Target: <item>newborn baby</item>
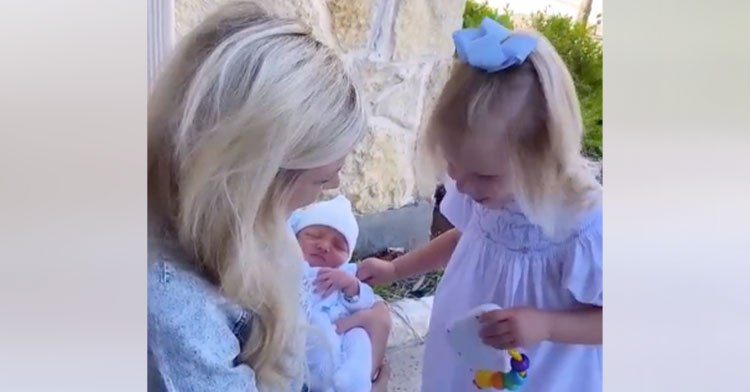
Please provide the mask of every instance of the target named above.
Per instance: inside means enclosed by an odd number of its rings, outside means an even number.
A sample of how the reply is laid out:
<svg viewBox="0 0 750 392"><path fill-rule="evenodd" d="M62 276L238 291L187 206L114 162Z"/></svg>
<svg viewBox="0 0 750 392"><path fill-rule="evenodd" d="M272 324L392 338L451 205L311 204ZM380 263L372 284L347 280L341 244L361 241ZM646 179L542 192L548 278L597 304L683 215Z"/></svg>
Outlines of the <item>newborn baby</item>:
<svg viewBox="0 0 750 392"><path fill-rule="evenodd" d="M307 357L310 375L309 388L311 392L371 392L372 346L367 332L361 328L353 328L340 335L336 332L337 321L358 311L374 307L375 297L372 288L356 279L356 264L350 263L359 230L349 202L343 195L332 200L318 203L293 213L290 222L307 263L303 283L307 302L305 306L312 329L308 334Z"/></svg>

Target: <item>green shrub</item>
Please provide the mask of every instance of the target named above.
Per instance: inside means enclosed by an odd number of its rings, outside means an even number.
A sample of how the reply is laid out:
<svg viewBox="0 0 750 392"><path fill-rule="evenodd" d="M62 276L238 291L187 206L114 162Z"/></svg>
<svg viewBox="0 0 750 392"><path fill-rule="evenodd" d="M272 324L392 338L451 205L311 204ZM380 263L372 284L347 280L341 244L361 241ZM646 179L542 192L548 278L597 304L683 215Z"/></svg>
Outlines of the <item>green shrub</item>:
<svg viewBox="0 0 750 392"><path fill-rule="evenodd" d="M489 17L499 22L507 28L512 29L514 28L512 17L514 15L507 5L503 9L501 13L496 9L488 5L486 1L480 2L469 0L466 4L463 16L463 28L479 26L484 18L485 17Z"/></svg>
<svg viewBox="0 0 750 392"><path fill-rule="evenodd" d="M584 128L583 149L586 154L598 158L602 157L602 74L603 56L601 42L594 37L595 26L588 26L574 21L571 17L560 15L550 14L545 11L532 14L529 19L530 27L544 35L552 44L565 62L573 77L580 102ZM479 25L482 19L486 16L494 19L510 29L514 28L512 11L506 6L501 12L489 6L486 1L480 2L473 0L468 0L464 12L464 27L475 27Z"/></svg>
<svg viewBox="0 0 750 392"><path fill-rule="evenodd" d="M602 127L602 88L600 84L594 91L587 95L583 96L579 95L583 125L585 132L583 138L583 149L586 154L595 158L602 158L602 140L603 136Z"/></svg>

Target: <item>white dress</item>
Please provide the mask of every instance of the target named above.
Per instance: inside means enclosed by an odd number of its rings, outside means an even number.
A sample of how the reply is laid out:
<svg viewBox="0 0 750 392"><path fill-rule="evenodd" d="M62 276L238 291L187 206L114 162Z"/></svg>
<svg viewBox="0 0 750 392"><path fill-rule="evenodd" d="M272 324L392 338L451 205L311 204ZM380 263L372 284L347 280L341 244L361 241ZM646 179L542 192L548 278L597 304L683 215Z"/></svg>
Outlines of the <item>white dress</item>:
<svg viewBox="0 0 750 392"><path fill-rule="evenodd" d="M463 233L436 292L428 337L426 342L422 386L422 392L457 392L476 391L477 387L473 384L473 370L462 361L448 343L447 327L451 321L464 315L479 304L494 303L503 308L530 307L551 310L570 310L583 307L587 304L602 306L602 218L601 207L597 207L582 219L576 232L565 240L554 242L546 238L539 227L531 224L514 203L501 210L489 210L458 192L453 181L448 181L440 211ZM526 392L602 392L602 345L578 345L543 342L527 347L518 347L531 359L526 382L520 390ZM503 352L498 351L498 361L504 360Z"/></svg>

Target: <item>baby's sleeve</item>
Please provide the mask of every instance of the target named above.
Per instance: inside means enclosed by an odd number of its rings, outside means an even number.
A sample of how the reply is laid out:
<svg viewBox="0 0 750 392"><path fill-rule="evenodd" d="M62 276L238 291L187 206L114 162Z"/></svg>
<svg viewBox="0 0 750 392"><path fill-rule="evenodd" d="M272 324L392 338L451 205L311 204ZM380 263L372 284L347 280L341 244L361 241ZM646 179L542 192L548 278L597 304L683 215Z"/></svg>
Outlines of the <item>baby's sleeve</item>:
<svg viewBox="0 0 750 392"><path fill-rule="evenodd" d="M574 241L563 263L562 274L562 285L579 303L602 306L603 302L603 263L601 214L597 221Z"/></svg>
<svg viewBox="0 0 750 392"><path fill-rule="evenodd" d="M454 179L446 178L444 185L446 192L440 204L440 211L450 222L450 223L460 231L464 231L470 220L473 210L473 201L468 197L458 191Z"/></svg>
<svg viewBox="0 0 750 392"><path fill-rule="evenodd" d="M373 289L368 285L360 281L359 284L359 289L358 300L350 302L345 299L344 302L347 309L352 313L360 310L369 309L373 307L376 301L376 298Z"/></svg>
<svg viewBox="0 0 750 392"><path fill-rule="evenodd" d="M360 310L372 308L376 301L376 296L373 289L368 285L360 281L359 282L359 291L358 300L350 302L344 299L344 306L352 313ZM357 265L354 263L348 263L341 267L347 272L355 276L357 271Z"/></svg>

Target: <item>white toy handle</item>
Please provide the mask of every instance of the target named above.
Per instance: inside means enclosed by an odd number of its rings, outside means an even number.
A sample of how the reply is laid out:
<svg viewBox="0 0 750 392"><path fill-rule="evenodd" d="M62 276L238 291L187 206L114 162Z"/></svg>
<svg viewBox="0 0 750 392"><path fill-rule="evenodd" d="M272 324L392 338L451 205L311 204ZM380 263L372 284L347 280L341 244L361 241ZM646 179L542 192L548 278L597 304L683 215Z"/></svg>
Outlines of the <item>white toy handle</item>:
<svg viewBox="0 0 750 392"><path fill-rule="evenodd" d="M483 304L472 309L466 314L450 323L447 329L448 341L457 354L475 370L473 382L478 389L516 390L524 384L526 379L526 372L529 366L529 358L515 349L506 350L507 352L499 351L483 343L479 335L480 328L479 317L486 312L503 309L495 304Z"/></svg>

